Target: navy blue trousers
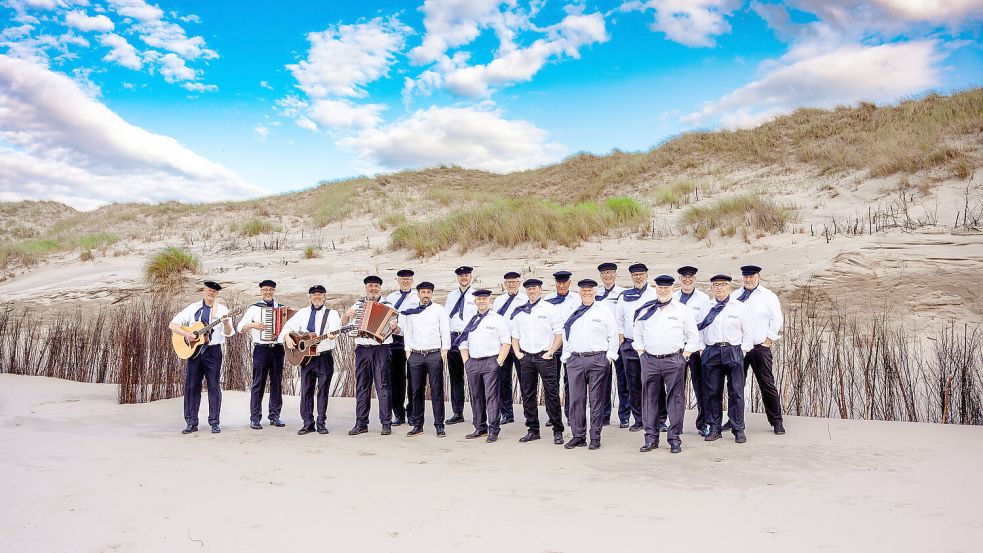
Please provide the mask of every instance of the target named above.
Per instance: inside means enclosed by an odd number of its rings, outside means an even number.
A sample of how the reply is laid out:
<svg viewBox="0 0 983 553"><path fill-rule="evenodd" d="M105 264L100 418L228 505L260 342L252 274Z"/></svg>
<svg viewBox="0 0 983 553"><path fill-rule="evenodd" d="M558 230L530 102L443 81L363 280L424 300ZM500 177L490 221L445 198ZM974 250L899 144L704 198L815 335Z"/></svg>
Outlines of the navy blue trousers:
<svg viewBox="0 0 983 553"><path fill-rule="evenodd" d="M379 407L378 411L381 424L386 428L392 424L391 393L391 352L388 344L373 346L356 346L355 353L356 405L356 426L364 428L368 426L371 403L371 392L374 383Z"/></svg>
<svg viewBox="0 0 983 553"><path fill-rule="evenodd" d="M188 359L184 389L184 417L187 424L198 427L202 387L202 380L206 380L207 386L209 414L208 419L209 424L219 424L222 396L220 384L220 379L223 356L221 346L207 346L199 357Z"/></svg>
<svg viewBox="0 0 983 553"><path fill-rule="evenodd" d="M269 380L270 393L269 402L269 421L279 419L282 407L282 379L284 360L284 347L280 343L272 347L264 345L254 345L253 356L253 369L250 402L250 421L259 422L262 418L262 403L268 378Z"/></svg>
<svg viewBox="0 0 983 553"><path fill-rule="evenodd" d="M725 376L728 384L728 416L734 430L745 430L744 414L745 408L744 393L745 385L744 356L739 346L708 346L703 350L701 362L706 391L706 422L710 427L710 432L719 433L721 428L723 392Z"/></svg>
<svg viewBox="0 0 983 553"><path fill-rule="evenodd" d="M301 384L300 397L300 414L305 428L315 425L314 411L316 399L317 414L316 423L320 425L325 425L328 400L330 393L330 386L334 370L333 363L333 354L330 350L314 358L305 366L300 369Z"/></svg>
<svg viewBox="0 0 983 553"><path fill-rule="evenodd" d="M500 409L502 418L514 420L513 393L513 371L518 372L519 364L513 352L510 350L499 372Z"/></svg>

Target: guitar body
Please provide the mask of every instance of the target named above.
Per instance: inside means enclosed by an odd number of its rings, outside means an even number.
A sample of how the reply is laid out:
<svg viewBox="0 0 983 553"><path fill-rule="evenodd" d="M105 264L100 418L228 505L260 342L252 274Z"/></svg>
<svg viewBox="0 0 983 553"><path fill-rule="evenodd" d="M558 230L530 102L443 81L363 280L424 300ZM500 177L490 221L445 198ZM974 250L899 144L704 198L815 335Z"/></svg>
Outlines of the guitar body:
<svg viewBox="0 0 983 553"><path fill-rule="evenodd" d="M172 333L172 342L174 350L180 359L189 359L194 358L201 354L206 344L207 346L209 339L209 333L206 332L200 335L198 339L189 344L184 337L176 333ZM206 327L205 323L197 321L190 326L183 326L182 329L189 332L200 331Z"/></svg>
<svg viewBox="0 0 983 553"><path fill-rule="evenodd" d="M289 365L294 366L302 367L307 365L313 357L318 355L317 350L317 344L310 345L311 341L317 337L314 333L296 333L292 332L288 334L297 346L295 349L286 349L285 354L285 360Z"/></svg>

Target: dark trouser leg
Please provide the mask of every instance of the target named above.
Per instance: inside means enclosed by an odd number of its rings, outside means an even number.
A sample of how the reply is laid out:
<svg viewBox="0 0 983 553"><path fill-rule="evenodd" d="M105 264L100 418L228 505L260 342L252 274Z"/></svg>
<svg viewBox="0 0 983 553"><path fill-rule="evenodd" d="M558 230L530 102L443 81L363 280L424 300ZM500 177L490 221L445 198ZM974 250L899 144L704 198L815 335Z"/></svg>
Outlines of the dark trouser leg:
<svg viewBox="0 0 983 553"><path fill-rule="evenodd" d="M445 424L444 381L444 365L443 360L439 352L427 356L425 365L428 376L431 393L431 402L435 428L440 429L444 428ZM421 388L420 392L421 396L424 394L423 383L420 383Z"/></svg>
<svg viewBox="0 0 983 553"><path fill-rule="evenodd" d="M518 361L511 349L499 372L499 389L500 393L499 397L500 403L501 417L507 419L514 419L513 394L513 371L518 369Z"/></svg>
<svg viewBox="0 0 983 553"><path fill-rule="evenodd" d="M285 351L282 344L272 348L270 371L270 376L269 420L276 420L280 418L282 407L282 383Z"/></svg>
<svg viewBox="0 0 983 553"><path fill-rule="evenodd" d="M703 350L701 361L704 385L705 386L706 412L705 420L710 429L710 433L719 433L722 423L722 401L724 382L724 372L728 366L721 361L722 348L711 346Z"/></svg>
<svg viewBox="0 0 983 553"><path fill-rule="evenodd" d="M518 363L519 384L522 398L523 414L525 420L525 424L528 429L538 431L540 428L538 405L538 381L539 372L536 367L536 363L533 354L526 354Z"/></svg>
<svg viewBox="0 0 983 553"><path fill-rule="evenodd" d="M221 368L223 356L221 347L220 346L209 347L201 357L204 368L204 374L207 387L209 411L209 415L208 420L209 424L220 424L220 416L222 397L220 382Z"/></svg>
<svg viewBox="0 0 983 553"><path fill-rule="evenodd" d="M572 356L567 362L568 380L570 392L570 409L568 420L574 438L586 438L587 377L589 362L585 357Z"/></svg>
<svg viewBox="0 0 983 553"><path fill-rule="evenodd" d="M198 357L187 360L186 375L184 387L184 417L187 424L197 426L199 423L199 413L201 397L202 383L204 376L204 368L202 364L201 357Z"/></svg>
<svg viewBox="0 0 983 553"><path fill-rule="evenodd" d="M663 387L659 390L658 405L658 423L660 427L665 424L668 418L667 405L667 391L665 385L665 381L663 378Z"/></svg>
<svg viewBox="0 0 983 553"><path fill-rule="evenodd" d="M557 381L559 384L562 374L563 394L563 413L569 423L569 412L570 400L569 398L570 392L567 373L563 363L561 362L562 348L556 352L553 358L555 366L555 370L557 377ZM562 420L558 422L562 423Z"/></svg>
<svg viewBox="0 0 983 553"><path fill-rule="evenodd" d="M590 410L590 437L592 441L599 441L605 417L604 413L605 405L609 403L610 393L610 360L604 355L589 357L590 363L587 370L587 380Z"/></svg>
<svg viewBox="0 0 983 553"><path fill-rule="evenodd" d="M688 359L687 364L691 377L692 385L696 401L697 409L696 426L698 430L703 428L707 424L706 419L706 387L704 383L704 378L701 357L698 352L694 352Z"/></svg>
<svg viewBox="0 0 983 553"><path fill-rule="evenodd" d="M483 388L485 392L488 428L489 434L495 436L499 435L500 429L501 405L500 368L495 357L481 362L481 375Z"/></svg>
<svg viewBox="0 0 983 553"><path fill-rule="evenodd" d="M373 362L372 347L356 346L355 351L355 364L356 426L361 427L367 427L369 422L369 414L371 406L371 389L374 369Z"/></svg>
<svg viewBox="0 0 983 553"><path fill-rule="evenodd" d="M607 389L607 395L604 401L603 417L602 418L605 423L610 423L610 418L612 411L613 405L611 397L611 393L613 388L612 382L613 376L613 370L609 361L604 383Z"/></svg>
<svg viewBox="0 0 983 553"><path fill-rule="evenodd" d="M391 388L391 403L392 411L391 415L392 419L405 421L407 415L404 401L407 389L406 380L407 379L405 350L401 347L398 348L390 346L390 353L391 356L389 381ZM396 343L395 336L394 337L394 344Z"/></svg>
<svg viewBox="0 0 983 553"><path fill-rule="evenodd" d="M626 339L621 346L621 352L628 384L629 392L629 401L631 413L634 418L636 424L642 422L642 410L643 394L641 376L641 367L639 357L637 351L633 349L632 342Z"/></svg>
<svg viewBox="0 0 983 553"><path fill-rule="evenodd" d="M683 425L685 409L685 389L686 361L681 353L663 360L661 371L663 376L664 388L667 393L667 404L668 416L671 423L668 432L667 441L671 444L677 444L681 443L680 436L683 430Z"/></svg>
<svg viewBox="0 0 983 553"><path fill-rule="evenodd" d="M640 378L642 386L642 417L646 443L659 443L658 415L658 400L659 390L663 388L662 374L659 370L659 360L644 352L640 359Z"/></svg>
<svg viewBox="0 0 983 553"><path fill-rule="evenodd" d="M746 355L745 366L745 379L747 367L751 367L759 387L769 424L773 426L784 421L782 418L780 397L775 383L772 368L772 350L762 345L757 345Z"/></svg>
<svg viewBox="0 0 983 553"><path fill-rule="evenodd" d="M746 381L745 377L746 373L742 361L742 353L739 346L733 346L721 350L722 360L722 369L728 376L728 417L734 430L745 430L745 404L744 393ZM717 404L719 409L721 404L718 400ZM728 356L727 349L731 350Z"/></svg>
<svg viewBox="0 0 983 553"><path fill-rule="evenodd" d="M472 410L473 424L476 431L487 431L488 425L486 406L486 397L484 387L484 381L481 374L479 361L469 359L465 364L465 370L467 377L468 385L470 392L470 402Z"/></svg>
<svg viewBox="0 0 983 553"><path fill-rule="evenodd" d="M453 349L447 352L448 373L450 389L450 397L453 416L460 416L463 414L464 398L464 363L459 350Z"/></svg>
<svg viewBox="0 0 983 553"><path fill-rule="evenodd" d="M317 408L317 414L316 423L319 425L324 425L326 421L326 414L330 391L330 385L334 370L333 363L333 353L329 352L324 352L311 362L315 365L314 370L318 383L316 392Z"/></svg>
<svg viewBox="0 0 983 553"><path fill-rule="evenodd" d="M539 358L533 358L533 365L536 369L543 383L545 404L548 420L553 422L552 429L556 432L562 432L564 429L563 419L561 411L561 407L558 374L555 363L551 360Z"/></svg>
<svg viewBox="0 0 983 553"><path fill-rule="evenodd" d="M314 426L314 418L313 413L314 407L317 378L315 371L315 364L316 360L312 359L308 364L300 368L300 414L304 427Z"/></svg>
<svg viewBox="0 0 983 553"><path fill-rule="evenodd" d="M392 422L392 411L393 407L392 398L392 391L391 368L392 365L390 345L384 344L371 347L373 355L373 377L379 409L379 417L381 425L384 427L390 426Z"/></svg>
<svg viewBox="0 0 983 553"><path fill-rule="evenodd" d="M272 349L265 346L255 345L253 349L252 374L252 380L250 392L250 418L251 422L259 422L262 418L262 402L265 391L267 377L270 376L270 372L272 357L270 354Z"/></svg>
<svg viewBox="0 0 983 553"><path fill-rule="evenodd" d="M614 364L618 395L618 410L619 422L628 422L631 414L628 385L623 358L619 351L619 355Z"/></svg>
<svg viewBox="0 0 983 553"><path fill-rule="evenodd" d="M427 369L425 356L417 352L410 355L407 361L407 369L410 379L410 386L407 388L410 393L410 404L407 415L408 424L413 427L422 427L424 423L424 406Z"/></svg>

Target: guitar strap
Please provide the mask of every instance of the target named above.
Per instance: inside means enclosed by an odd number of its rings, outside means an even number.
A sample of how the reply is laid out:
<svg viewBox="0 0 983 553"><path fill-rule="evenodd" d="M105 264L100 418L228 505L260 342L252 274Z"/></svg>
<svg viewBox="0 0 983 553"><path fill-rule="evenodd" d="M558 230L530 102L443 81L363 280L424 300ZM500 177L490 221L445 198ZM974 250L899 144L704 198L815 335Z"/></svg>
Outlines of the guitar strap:
<svg viewBox="0 0 983 553"><path fill-rule="evenodd" d="M319 336L324 336L325 332L326 325L330 310L325 307L321 325L320 328Z"/></svg>

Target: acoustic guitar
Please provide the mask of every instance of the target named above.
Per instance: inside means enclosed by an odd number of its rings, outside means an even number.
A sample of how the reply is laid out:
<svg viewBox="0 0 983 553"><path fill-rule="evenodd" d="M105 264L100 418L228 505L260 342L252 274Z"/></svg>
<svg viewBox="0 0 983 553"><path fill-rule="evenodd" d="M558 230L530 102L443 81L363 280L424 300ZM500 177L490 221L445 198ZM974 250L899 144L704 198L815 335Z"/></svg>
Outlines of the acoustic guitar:
<svg viewBox="0 0 983 553"><path fill-rule="evenodd" d="M237 316L243 311L243 307L239 306L233 309L226 315L206 325L206 324L200 321L196 321L190 326L181 326L182 329L193 333L193 337L187 338L175 332L172 333L172 344L175 351L180 359L188 359L195 358L203 352L210 339L211 330L222 323L225 318L231 318Z"/></svg>
<svg viewBox="0 0 983 553"><path fill-rule="evenodd" d="M301 367L306 366L312 358L318 355L317 348L318 344L326 339L334 339L340 334L358 328L358 325L344 325L340 329L321 335L312 332L302 333L290 332L289 335L296 345L294 349L287 348L285 352L285 359L286 363L292 366Z"/></svg>

